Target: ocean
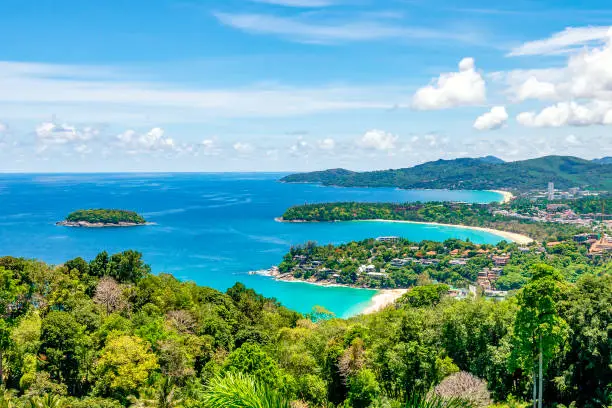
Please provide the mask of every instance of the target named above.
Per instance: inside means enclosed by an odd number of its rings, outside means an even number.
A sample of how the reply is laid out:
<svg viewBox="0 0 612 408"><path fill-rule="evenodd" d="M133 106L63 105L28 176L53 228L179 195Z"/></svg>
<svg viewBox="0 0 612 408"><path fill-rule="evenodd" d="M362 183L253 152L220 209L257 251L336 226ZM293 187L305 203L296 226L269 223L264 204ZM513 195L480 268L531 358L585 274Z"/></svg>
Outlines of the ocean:
<svg viewBox="0 0 612 408"><path fill-rule="evenodd" d="M39 259L56 265L78 256L89 260L102 250L112 253L128 249L140 251L155 273L168 272L181 279L223 290L239 281L268 297L274 297L287 307L306 313L316 305L322 306L342 317L354 315L367 306L376 291L338 287L321 287L305 283L279 282L265 276L249 275L249 271L264 269L279 263L291 245L314 241L321 243L338 243L380 236L395 235L418 241L426 239L441 241L453 237L480 243L496 243L502 239L490 233L451 227L410 224L363 222L295 224L275 222L288 206L309 203L335 201L389 202L438 201L490 202L502 199L500 194L486 191L409 190L326 187L306 184L286 184L276 181L285 174L272 173L169 174L0 174L0 254ZM130 228L85 229L55 226L55 222L61 220L71 211L87 208L117 208L137 211L155 225Z"/></svg>

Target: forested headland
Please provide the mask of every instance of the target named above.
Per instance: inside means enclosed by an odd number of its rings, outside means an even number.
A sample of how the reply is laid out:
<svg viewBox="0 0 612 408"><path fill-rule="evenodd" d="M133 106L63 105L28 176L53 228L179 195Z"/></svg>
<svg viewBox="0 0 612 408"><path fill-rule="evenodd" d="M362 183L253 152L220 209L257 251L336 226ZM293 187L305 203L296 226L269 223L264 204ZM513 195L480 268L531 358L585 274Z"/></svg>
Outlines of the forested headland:
<svg viewBox="0 0 612 408"><path fill-rule="evenodd" d="M612 278L609 271L587 271L574 282L567 281L567 260L551 265L530 262L523 289L504 301L494 302L475 297L459 301L444 296L445 287L426 285L410 290L395 306L370 315L338 320L320 308L304 316L237 284L224 293L189 282L181 282L167 274L153 274L138 252L128 251L113 256L103 252L90 261L78 257L56 267L38 261L7 257L0 258L0 377L2 384L0 407L102 408L139 407L376 407L423 407L422 399L448 401L440 407L525 407L532 394L534 375L539 370L538 355L542 354L544 406L601 407L611 405L611 359ZM464 400L450 403L450 398L459 395Z"/></svg>
<svg viewBox="0 0 612 408"><path fill-rule="evenodd" d="M338 221L369 220L388 220L425 222L482 227L523 234L537 240L555 240L559 241L567 239L578 233L592 231L588 228L578 226L548 222L539 222L496 214L495 210L502 208L499 204L475 204L444 202L410 203L377 203L339 202L333 203L306 204L288 208L282 216L282 221L317 221L321 222Z"/></svg>
<svg viewBox="0 0 612 408"><path fill-rule="evenodd" d="M449 239L443 242L425 241L416 243L405 239L398 239L391 242L369 239L358 242L353 242L337 245L318 245L313 242L292 247L279 266L279 272L300 280L369 288L407 288L434 282L443 283L460 288L476 285L480 273L487 270L494 274L490 287L502 291L510 291L520 289L530 280L532 268L539 263L545 263L558 269L566 281L575 282L582 275L612 273L612 264L609 257L588 255L588 246L568 240L546 247L535 244L528 247L521 247L516 244L502 241L496 245L481 245L455 239Z"/></svg>

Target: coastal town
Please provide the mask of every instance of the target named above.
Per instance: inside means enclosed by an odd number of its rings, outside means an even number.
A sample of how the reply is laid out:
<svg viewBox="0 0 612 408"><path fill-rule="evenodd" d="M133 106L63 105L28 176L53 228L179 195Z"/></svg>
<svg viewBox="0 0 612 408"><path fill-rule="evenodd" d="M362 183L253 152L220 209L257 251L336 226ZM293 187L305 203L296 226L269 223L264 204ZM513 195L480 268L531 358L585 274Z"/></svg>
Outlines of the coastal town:
<svg viewBox="0 0 612 408"><path fill-rule="evenodd" d="M278 280L291 281L302 281L324 285L343 285L352 287L394 289L434 283L445 283L451 287L447 295L458 298L465 298L470 293L491 298L505 298L511 290L519 289L521 280L516 276L518 267L529 259L545 259L549 261L574 253L589 265L600 265L608 262L612 256L612 236L592 233L574 235L571 240L521 245L504 241L496 245L480 245L453 239L440 243L425 241L417 244L396 236L383 237L336 246L331 245L319 246L314 243L293 247L279 266L265 272Z"/></svg>
<svg viewBox="0 0 612 408"><path fill-rule="evenodd" d="M396 236L383 236L373 239L336 246L319 246L312 242L292 248L280 265L262 273L283 281L301 281L323 285L341 285L354 287L404 290L418 285L444 283L449 285L448 296L461 299L470 295L491 298L504 298L512 291L520 288L523 279L518 276L516 268L527 259L550 260L572 251L587 264L596 265L608 262L612 256L611 216L605 213L605 202L610 199L605 192L595 192L572 188L566 191L556 190L550 182L546 191L533 190L516 196L507 192L500 204L491 206L488 211L492 219L516 220L527 225L536 226L559 225L566 232L561 238L554 230L545 232L545 239L534 240L524 235L474 226L469 227L498 233L506 240L496 245L481 245L455 240L448 240L443 243L426 242L415 243ZM443 207L418 205L395 207L370 207L366 204L341 203L334 207L330 204L299 207L291 210L296 214L306 214L311 221L317 216L325 220L331 213L340 216L347 213L355 218L360 214L387 214L397 218L398 210L422 216L424 210L442 212L449 219L470 216L475 210L462 204L447 204ZM576 234L566 234L571 223ZM399 220L388 220L392 222L412 222ZM487 213L484 207L476 211ZM591 208L602 208L598 213Z"/></svg>
<svg viewBox="0 0 612 408"><path fill-rule="evenodd" d="M511 205L494 210L494 215L538 222L546 222L575 225L585 227L601 226L607 229L612 229L612 215L606 213L606 202L611 201L606 191L595 191L583 190L578 187L561 190L555 189L554 183L550 181L546 190L533 190L520 193L507 202ZM584 211L584 206L575 205L586 202L592 204L589 211Z"/></svg>

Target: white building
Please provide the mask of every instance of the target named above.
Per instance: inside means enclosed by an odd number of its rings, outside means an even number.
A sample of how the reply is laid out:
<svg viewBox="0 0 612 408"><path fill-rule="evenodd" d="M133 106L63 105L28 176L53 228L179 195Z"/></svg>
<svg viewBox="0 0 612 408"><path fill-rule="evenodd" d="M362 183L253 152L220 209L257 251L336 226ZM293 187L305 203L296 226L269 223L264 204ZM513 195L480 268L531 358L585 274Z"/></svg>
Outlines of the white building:
<svg viewBox="0 0 612 408"><path fill-rule="evenodd" d="M549 182L548 185L548 199L550 200L554 200L554 184L553 182Z"/></svg>

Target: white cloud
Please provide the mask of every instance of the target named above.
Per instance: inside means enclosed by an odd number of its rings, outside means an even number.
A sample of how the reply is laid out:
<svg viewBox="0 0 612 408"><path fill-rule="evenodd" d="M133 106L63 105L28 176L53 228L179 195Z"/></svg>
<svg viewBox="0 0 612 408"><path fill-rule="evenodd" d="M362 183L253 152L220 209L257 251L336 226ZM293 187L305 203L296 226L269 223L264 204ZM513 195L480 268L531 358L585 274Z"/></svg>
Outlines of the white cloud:
<svg viewBox="0 0 612 408"><path fill-rule="evenodd" d="M221 153L221 149L219 145L216 137L211 139L206 139L202 141L196 146L194 148L195 153L197 154L201 153L207 156L212 156L217 155Z"/></svg>
<svg viewBox="0 0 612 408"><path fill-rule="evenodd" d="M594 101L612 101L612 28L600 39L603 45L589 48L585 47L580 49L568 57L565 67L535 70L520 70L503 73L495 73L494 79L505 79L509 85L509 93L518 101L523 101L529 99L552 100L565 100L584 99Z"/></svg>
<svg viewBox="0 0 612 408"><path fill-rule="evenodd" d="M530 99L548 100L556 98L556 89L555 84L548 82L539 80L534 76L530 76L524 83L520 85L516 91L516 96L519 101L524 101Z"/></svg>
<svg viewBox="0 0 612 408"><path fill-rule="evenodd" d="M179 148L173 139L165 137L165 131L161 128L157 127L152 129L145 133L139 133L134 130L128 130L116 136L119 145L128 152L133 154L142 152L171 151L178 150Z"/></svg>
<svg viewBox="0 0 612 408"><path fill-rule="evenodd" d="M74 126L65 124L58 124L50 122L43 122L36 127L35 132L39 142L46 144L63 144L83 141L87 141L98 135L99 131L91 127L78 128Z"/></svg>
<svg viewBox="0 0 612 408"><path fill-rule="evenodd" d="M612 29L611 29L605 45L600 47L589 50L585 50L576 55L570 57L567 68L567 75L570 80L561 86L568 88L572 97L583 98L589 98L612 99Z"/></svg>
<svg viewBox="0 0 612 408"><path fill-rule="evenodd" d="M581 105L575 102L562 102L545 108L539 112L524 112L519 114L516 119L522 125L530 127L547 127L576 126L603 125L612 124L612 105L607 103L599 102L595 102L588 105Z"/></svg>
<svg viewBox="0 0 612 408"><path fill-rule="evenodd" d="M301 155L307 156L310 150L312 150L312 146L305 140L301 137L297 137L299 138L289 147L289 153L294 156L303 156Z"/></svg>
<svg viewBox="0 0 612 408"><path fill-rule="evenodd" d="M490 130L497 129L501 127L507 122L508 118L508 114L504 106L495 106L489 111L478 117L474 123L473 127L479 130Z"/></svg>
<svg viewBox="0 0 612 408"><path fill-rule="evenodd" d="M294 87L275 84L260 84L238 88L214 89L186 89L182 86L170 83L139 82L132 80L140 74L147 76L147 72L131 71L129 75L111 68L68 66L0 61L0 109L7 118L24 119L38 119L43 115L58 114L71 120L140 124L149 123L152 117L160 123L206 122L216 118L280 117L352 110L371 109L385 110L394 104L406 105L408 88L395 85L350 86L326 85L307 87Z"/></svg>
<svg viewBox="0 0 612 408"><path fill-rule="evenodd" d="M442 109L454 107L483 104L486 100L486 87L485 82L481 74L475 70L474 59L470 58L464 58L459 64L459 72L445 73L441 74L435 82L418 90L413 97L413 107L417 109L424 110Z"/></svg>
<svg viewBox="0 0 612 408"><path fill-rule="evenodd" d="M80 144L80 145L75 146L74 151L82 155L88 154L92 152L92 150L88 145L84 144Z"/></svg>
<svg viewBox="0 0 612 408"><path fill-rule="evenodd" d="M571 134L565 138L565 140L566 142L571 145L579 145L583 143L575 136L576 135Z"/></svg>
<svg viewBox="0 0 612 408"><path fill-rule="evenodd" d="M8 130L8 125L4 123L0 122L0 134L6 133Z"/></svg>
<svg viewBox="0 0 612 408"><path fill-rule="evenodd" d="M450 30L439 30L423 27L412 27L390 24L384 19L373 18L365 19L361 18L350 21L330 21L322 22L319 14L316 19L283 17L274 15L260 14L216 13L214 15L220 23L250 33L266 35L276 35L293 41L311 43L331 44L347 42L372 41L387 39L404 39L455 40L465 42L478 42L477 37L469 33L460 33Z"/></svg>
<svg viewBox="0 0 612 408"><path fill-rule="evenodd" d="M334 149L336 144L334 139L330 138L325 138L327 139L320 140L318 141L318 145L319 149L329 151Z"/></svg>
<svg viewBox="0 0 612 408"><path fill-rule="evenodd" d="M542 40L531 41L523 44L511 50L508 56L541 55L567 53L575 50L582 46L592 44L595 42L601 42L609 37L610 26L601 26L597 27L591 26L586 27L569 27L562 31L554 34L550 37Z"/></svg>
<svg viewBox="0 0 612 408"><path fill-rule="evenodd" d="M246 154L251 153L254 149L252 145L248 143L244 142L237 142L233 144L233 149L240 154Z"/></svg>
<svg viewBox="0 0 612 408"><path fill-rule="evenodd" d="M357 141L357 145L362 148L374 150L387 151L395 149L399 137L390 133L380 130L373 129L368 131Z"/></svg>

